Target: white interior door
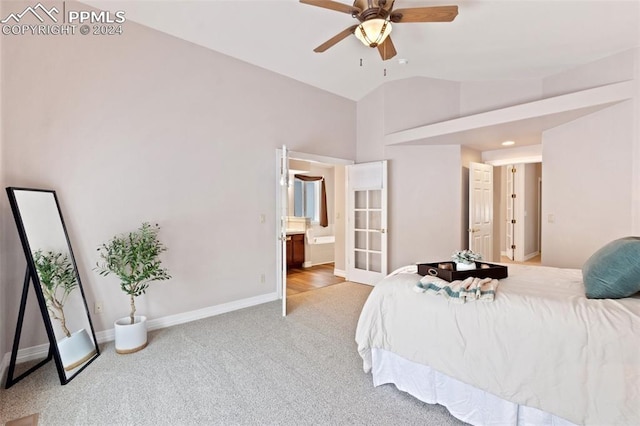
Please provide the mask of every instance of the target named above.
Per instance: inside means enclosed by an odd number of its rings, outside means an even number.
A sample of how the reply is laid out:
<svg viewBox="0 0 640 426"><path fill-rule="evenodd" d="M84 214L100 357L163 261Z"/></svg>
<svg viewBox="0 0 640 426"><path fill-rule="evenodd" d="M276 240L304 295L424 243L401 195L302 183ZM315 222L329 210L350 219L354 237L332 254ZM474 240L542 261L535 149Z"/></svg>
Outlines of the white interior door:
<svg viewBox="0 0 640 426"><path fill-rule="evenodd" d="M493 166L487 164L475 163L470 163L469 182L469 249L482 255L483 259L489 261L493 261Z"/></svg>
<svg viewBox="0 0 640 426"><path fill-rule="evenodd" d="M279 266L277 274L277 279L279 283L278 287L282 293L278 295L282 298L282 315L287 316L287 273L286 250L286 233L288 209L289 166L288 168L289 157L287 147L283 145L282 149L277 149L277 170L279 170L279 177L277 181L276 196L276 202L280 209L276 223L277 237L277 259Z"/></svg>
<svg viewBox="0 0 640 426"><path fill-rule="evenodd" d="M505 192L506 200L505 199L506 207L506 223L505 232L506 238L505 253L507 258L514 261L515 247L514 233L515 229L515 182L514 177L515 173L515 169L513 165L505 166L506 172L506 194Z"/></svg>
<svg viewBox="0 0 640 426"><path fill-rule="evenodd" d="M347 280L372 285L379 281L387 275L387 161L365 163L347 166L347 210L348 214L347 227Z"/></svg>

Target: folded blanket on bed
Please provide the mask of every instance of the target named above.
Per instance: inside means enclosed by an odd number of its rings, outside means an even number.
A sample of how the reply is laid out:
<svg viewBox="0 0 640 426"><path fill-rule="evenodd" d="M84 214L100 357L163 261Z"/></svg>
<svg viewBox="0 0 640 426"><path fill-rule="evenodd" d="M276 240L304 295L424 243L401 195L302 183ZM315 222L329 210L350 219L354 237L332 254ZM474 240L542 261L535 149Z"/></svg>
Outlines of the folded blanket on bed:
<svg viewBox="0 0 640 426"><path fill-rule="evenodd" d="M474 300L493 301L498 287L498 280L491 278L483 278L469 277L464 280L457 280L450 282L430 276L425 276L419 282L414 289L417 292L423 292L442 295L453 302L458 303L463 303Z"/></svg>

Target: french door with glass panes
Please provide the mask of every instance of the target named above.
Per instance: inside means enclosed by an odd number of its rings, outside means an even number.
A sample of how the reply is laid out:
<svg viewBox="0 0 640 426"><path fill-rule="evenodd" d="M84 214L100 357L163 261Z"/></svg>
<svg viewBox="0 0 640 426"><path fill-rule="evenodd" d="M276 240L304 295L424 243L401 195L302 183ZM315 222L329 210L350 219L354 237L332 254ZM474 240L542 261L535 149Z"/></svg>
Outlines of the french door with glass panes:
<svg viewBox="0 0 640 426"><path fill-rule="evenodd" d="M348 193L347 208L348 213L347 234L347 280L355 282L374 285L387 275L387 161L364 163L347 166L347 189Z"/></svg>

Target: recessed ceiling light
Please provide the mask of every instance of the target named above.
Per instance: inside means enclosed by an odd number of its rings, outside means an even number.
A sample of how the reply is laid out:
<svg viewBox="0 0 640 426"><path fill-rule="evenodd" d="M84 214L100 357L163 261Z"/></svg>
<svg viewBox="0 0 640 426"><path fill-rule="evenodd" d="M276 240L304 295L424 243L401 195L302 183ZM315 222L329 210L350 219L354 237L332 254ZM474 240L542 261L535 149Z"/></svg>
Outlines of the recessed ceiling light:
<svg viewBox="0 0 640 426"><path fill-rule="evenodd" d="M398 63L402 65L405 65L409 63L408 59L404 59L405 58L401 59L398 59Z"/></svg>
<svg viewBox="0 0 640 426"><path fill-rule="evenodd" d="M511 141L506 141L502 142L502 145L505 146L510 146L515 144L515 142L510 140Z"/></svg>

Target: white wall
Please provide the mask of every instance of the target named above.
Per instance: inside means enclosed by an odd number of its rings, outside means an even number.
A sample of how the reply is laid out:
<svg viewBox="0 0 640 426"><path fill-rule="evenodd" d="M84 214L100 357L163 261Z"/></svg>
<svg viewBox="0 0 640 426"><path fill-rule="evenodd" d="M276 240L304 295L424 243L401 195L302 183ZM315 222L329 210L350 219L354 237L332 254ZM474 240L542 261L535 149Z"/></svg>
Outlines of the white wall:
<svg viewBox="0 0 640 426"><path fill-rule="evenodd" d="M385 159L385 146L382 140L385 133L384 105L385 101L383 85L367 95L357 102L357 143L356 148L357 158L356 162L370 162Z"/></svg>
<svg viewBox="0 0 640 426"><path fill-rule="evenodd" d="M380 117L380 111L384 111L383 117L385 134L420 126L456 118L460 115L459 108L460 83L451 81L420 77L390 81L383 86L384 100L383 109L376 113Z"/></svg>
<svg viewBox="0 0 640 426"><path fill-rule="evenodd" d="M460 115L464 116L507 107L540 99L542 95L542 82L537 78L536 80L517 80L495 81L476 81L462 82L460 86Z"/></svg>
<svg viewBox="0 0 640 426"><path fill-rule="evenodd" d="M637 55L637 49L631 49L566 71L558 74L546 77L542 81L542 91L545 98L601 86L607 84L631 80L637 78L637 71L635 63Z"/></svg>
<svg viewBox="0 0 640 426"><path fill-rule="evenodd" d="M638 172L640 165L637 120L640 113L636 92L633 99L581 118L543 133L543 157L542 174L544 181L542 200L542 259L544 264L553 266L580 267L593 252L611 240L620 237L640 233L634 218L638 217ZM625 79L640 79L640 71L637 67L638 48L543 80L544 94L557 94L600 85ZM553 215L555 222L549 223L549 215Z"/></svg>
<svg viewBox="0 0 640 426"><path fill-rule="evenodd" d="M524 253L525 259L532 257L539 252L539 218L538 206L539 180L541 176L541 167L540 163L530 163L524 165L525 178L524 199L524 210L525 214L524 221Z"/></svg>
<svg viewBox="0 0 640 426"><path fill-rule="evenodd" d="M542 260L545 265L581 268L584 262L592 253L612 239L633 234L632 225L632 156L633 144L631 126L635 118L631 102L625 102L545 132L543 136L543 169L544 187L542 197ZM555 221L549 222L549 215L553 215Z"/></svg>
<svg viewBox="0 0 640 426"><path fill-rule="evenodd" d="M461 233L462 214L461 195L462 181L460 148L456 146L407 146L387 148L387 158L389 162L388 178L389 192L389 270L420 261L436 261L449 258L452 252L459 249L463 237Z"/></svg>
<svg viewBox="0 0 640 426"><path fill-rule="evenodd" d="M97 331L111 328L114 320L127 314L128 302L116 279L99 277L92 269L97 259L96 248L114 234L135 229L143 220L161 224L160 236L169 248L163 259L174 279L152 284L146 295L138 298L138 310L152 319L259 296L275 294L275 148L285 143L294 151L350 159L355 159L356 103L127 21L125 35L114 37L3 37L2 60L3 141L2 172L6 185L51 188L57 190L90 308L97 299L104 303L104 314L92 316ZM13 332L25 264L11 215L4 207L2 250L2 271L3 324L2 347L6 351ZM27 318L27 327L40 322L36 315Z"/></svg>

